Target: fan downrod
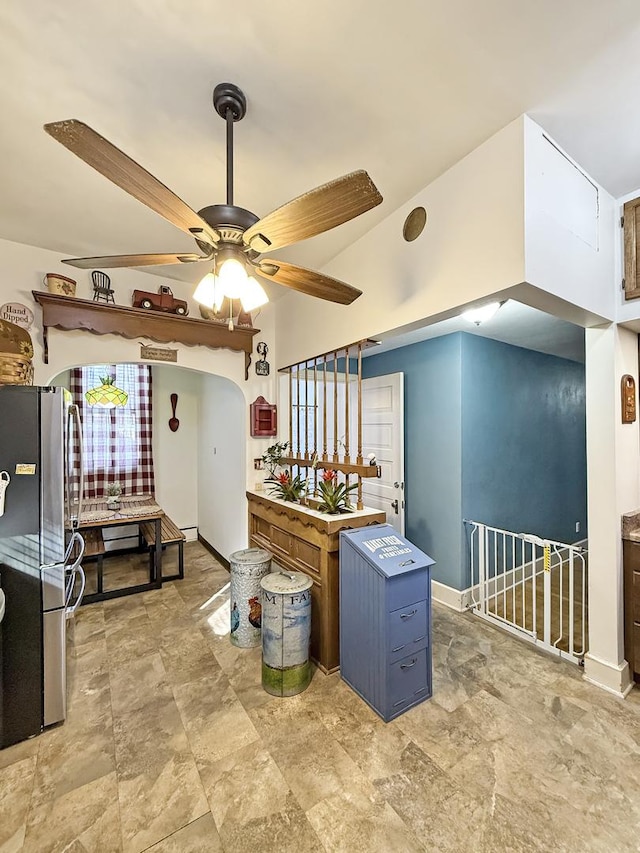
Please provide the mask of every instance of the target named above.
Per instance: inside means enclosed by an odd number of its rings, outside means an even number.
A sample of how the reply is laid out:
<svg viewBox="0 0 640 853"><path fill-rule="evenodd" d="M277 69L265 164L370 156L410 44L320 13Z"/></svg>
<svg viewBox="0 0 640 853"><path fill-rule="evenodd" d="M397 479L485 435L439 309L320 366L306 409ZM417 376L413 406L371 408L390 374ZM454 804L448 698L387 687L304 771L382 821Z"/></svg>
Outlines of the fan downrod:
<svg viewBox="0 0 640 853"><path fill-rule="evenodd" d="M246 97L239 87L231 83L221 83L215 86L213 94L213 103L216 111L220 117L226 120L228 111L230 110L234 122L240 121L246 114Z"/></svg>

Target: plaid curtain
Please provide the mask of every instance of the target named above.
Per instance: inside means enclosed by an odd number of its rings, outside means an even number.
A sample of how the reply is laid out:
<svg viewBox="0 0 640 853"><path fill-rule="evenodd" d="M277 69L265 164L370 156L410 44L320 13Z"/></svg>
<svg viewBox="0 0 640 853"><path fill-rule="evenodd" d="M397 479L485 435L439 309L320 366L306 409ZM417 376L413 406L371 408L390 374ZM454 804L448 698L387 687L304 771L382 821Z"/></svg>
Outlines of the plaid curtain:
<svg viewBox="0 0 640 853"><path fill-rule="evenodd" d="M119 483L124 494L154 494L154 481L152 447L152 384L150 367L142 365L125 364L121 365L97 365L71 369L71 395L78 406L83 427L85 480L84 497L90 499L104 497L108 483ZM115 385L129 395L126 406L108 409L89 405L85 398L85 392L102 384L102 377L112 376Z"/></svg>

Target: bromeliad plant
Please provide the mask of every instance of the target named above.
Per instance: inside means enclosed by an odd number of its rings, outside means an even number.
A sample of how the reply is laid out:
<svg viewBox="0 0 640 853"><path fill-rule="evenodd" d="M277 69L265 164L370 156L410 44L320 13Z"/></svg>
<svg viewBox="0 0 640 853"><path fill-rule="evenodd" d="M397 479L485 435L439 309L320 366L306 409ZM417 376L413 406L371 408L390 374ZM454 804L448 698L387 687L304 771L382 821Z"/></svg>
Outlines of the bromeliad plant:
<svg viewBox="0 0 640 853"><path fill-rule="evenodd" d="M330 514L337 514L352 511L353 508L350 502L349 497L350 493L358 487L357 483L347 486L345 482L339 483L338 481L337 472L329 469L323 471L320 481L318 483L318 490L322 500L318 507L319 510Z"/></svg>
<svg viewBox="0 0 640 853"><path fill-rule="evenodd" d="M284 471L278 475L272 483L269 493L274 495L285 501L292 502L300 501L306 495L307 489L307 483L305 479L301 477L299 472L293 479L288 471Z"/></svg>

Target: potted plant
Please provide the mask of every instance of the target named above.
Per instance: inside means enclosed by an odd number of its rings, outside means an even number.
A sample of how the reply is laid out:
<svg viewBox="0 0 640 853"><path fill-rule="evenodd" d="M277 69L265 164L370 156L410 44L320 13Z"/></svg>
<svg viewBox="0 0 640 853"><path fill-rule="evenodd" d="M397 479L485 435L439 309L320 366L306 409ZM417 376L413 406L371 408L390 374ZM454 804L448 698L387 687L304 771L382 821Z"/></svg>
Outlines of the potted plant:
<svg viewBox="0 0 640 853"><path fill-rule="evenodd" d="M276 480L276 470L280 465L282 457L289 446L289 441L277 442L269 447L262 456L261 458L268 472L267 481Z"/></svg>
<svg viewBox="0 0 640 853"><path fill-rule="evenodd" d="M293 479L289 471L284 471L275 478L271 487L268 492L285 501L292 502L300 501L306 495L307 487L306 480L298 473Z"/></svg>
<svg viewBox="0 0 640 853"><path fill-rule="evenodd" d="M329 514L338 514L352 511L353 508L349 500L350 493L358 487L357 483L347 486L345 482L338 483L337 472L330 469L323 471L321 478L318 484L318 489L321 499L318 509Z"/></svg>
<svg viewBox="0 0 640 853"><path fill-rule="evenodd" d="M120 506L120 496L122 493L122 487L117 483L109 483L106 488L106 497L107 507L111 510L117 510Z"/></svg>

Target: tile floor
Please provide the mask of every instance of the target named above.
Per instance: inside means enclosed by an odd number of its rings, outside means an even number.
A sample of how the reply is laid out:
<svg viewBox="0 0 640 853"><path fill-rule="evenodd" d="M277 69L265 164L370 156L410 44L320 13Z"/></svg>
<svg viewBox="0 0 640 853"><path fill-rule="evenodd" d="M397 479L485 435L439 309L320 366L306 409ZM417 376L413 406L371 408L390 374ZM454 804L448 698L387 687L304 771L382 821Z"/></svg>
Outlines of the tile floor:
<svg viewBox="0 0 640 853"><path fill-rule="evenodd" d="M640 851L640 690L623 702L583 682L579 668L556 661L469 616L434 607L434 697L386 726L336 675L327 677L317 671L306 693L283 700L266 695L260 684L260 649L239 650L228 643L228 575L197 542L186 547L187 577L158 591L82 608L76 620L71 658L69 719L63 726L0 753L0 852L131 853L216 853L220 851L345 851L439 851Z"/></svg>

